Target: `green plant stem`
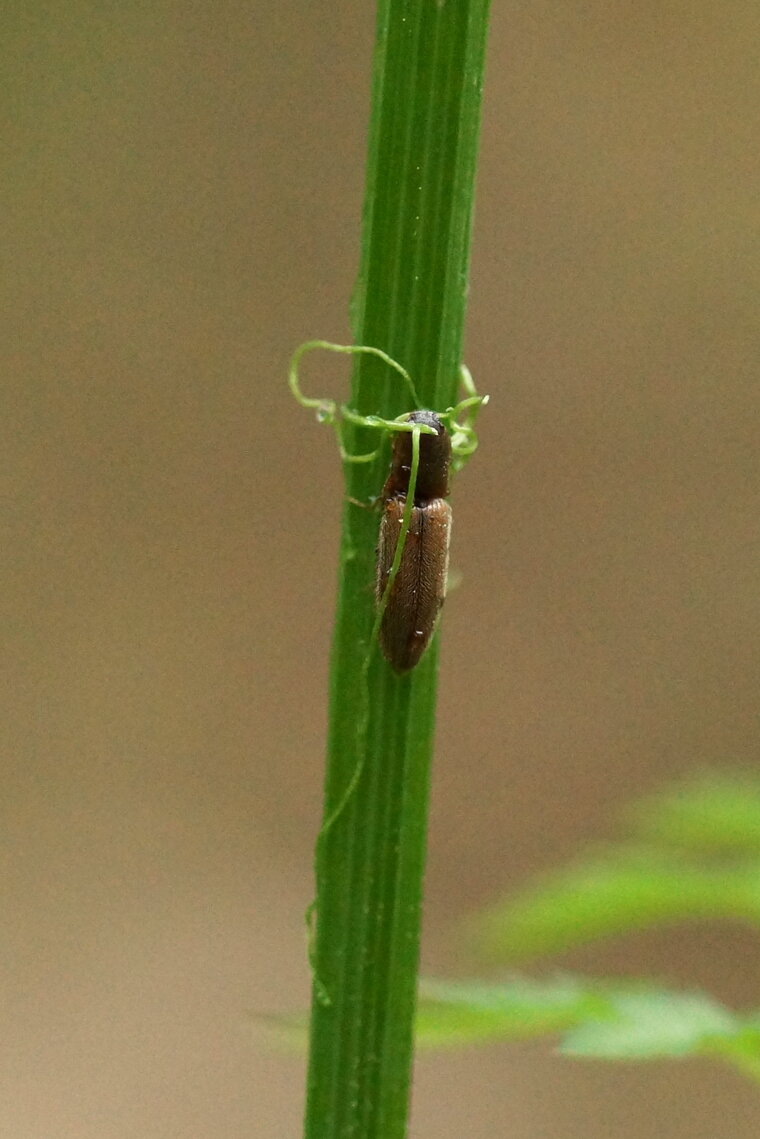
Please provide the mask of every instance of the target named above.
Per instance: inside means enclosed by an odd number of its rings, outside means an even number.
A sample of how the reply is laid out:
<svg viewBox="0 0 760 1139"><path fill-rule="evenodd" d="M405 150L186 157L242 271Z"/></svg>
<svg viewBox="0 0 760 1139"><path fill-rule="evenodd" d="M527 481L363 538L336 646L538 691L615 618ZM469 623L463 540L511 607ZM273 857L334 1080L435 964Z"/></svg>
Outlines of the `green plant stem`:
<svg viewBox="0 0 760 1139"><path fill-rule="evenodd" d="M317 842L314 970L305 1136L314 1139L403 1139L407 1125L430 765L434 725L437 647L435 642L416 669L401 677L394 674L371 642L378 516L347 501L344 509L336 625L331 664L329 737L323 829ZM382 348L411 372L424 406L440 410L456 402L461 353L488 0L380 0L360 274L353 309L354 342ZM351 403L359 412L391 418L409 409L407 389L381 360L363 354L354 361ZM347 496L365 503L380 492L388 466L387 446L378 461L347 466ZM345 441L350 452L370 452L378 443L366 428L348 423Z"/></svg>

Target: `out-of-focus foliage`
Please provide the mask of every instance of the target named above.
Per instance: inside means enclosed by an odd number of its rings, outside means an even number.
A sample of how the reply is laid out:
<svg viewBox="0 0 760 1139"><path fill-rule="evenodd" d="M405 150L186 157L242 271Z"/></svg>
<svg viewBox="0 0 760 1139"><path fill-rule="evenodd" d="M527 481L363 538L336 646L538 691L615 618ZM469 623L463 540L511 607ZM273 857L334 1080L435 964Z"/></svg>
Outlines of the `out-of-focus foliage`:
<svg viewBox="0 0 760 1139"><path fill-rule="evenodd" d="M760 1012L739 1015L702 994L674 992L642 982L608 983L572 977L561 977L540 982L516 977L495 985L427 981L423 986L418 1019L418 1043L423 1047L452 1047L494 1040L519 1040L547 1034L558 1035L563 1054L602 1059L642 1060L707 1056L724 1059L760 1079Z"/></svg>
<svg viewBox="0 0 760 1139"><path fill-rule="evenodd" d="M684 920L738 918L760 928L760 785L743 780L706 778L694 784L637 805L629 814L630 832L624 840L543 878L515 898L506 900L475 920L476 940L485 957L512 966L602 938ZM417 1036L423 1047L457 1046L497 1039L514 1040L549 1034L559 1037L561 1050L568 1055L613 1059L679 1058L694 1055L720 1057L760 1080L760 1011L738 1014L703 994L670 991L643 979L618 983L567 977L539 981L513 977L499 985L426 981L422 989Z"/></svg>
<svg viewBox="0 0 760 1139"><path fill-rule="evenodd" d="M516 897L505 900L477 920L477 941L486 957L511 963L565 950L599 938L689 919L737 918L760 927L760 786L729 780L702 780L697 784L638 805L630 812L632 831L624 840L543 878Z"/></svg>
<svg viewBox="0 0 760 1139"><path fill-rule="evenodd" d="M760 928L760 785L732 779L706 779L635 806L629 814L631 830L623 841L557 872L475 919L476 938L483 954L510 967L605 937L689 919L740 918ZM679 1059L694 1056L719 1058L760 1082L760 1009L737 1013L704 993L674 991L645 979L613 981L564 975L538 979L512 974L501 983L423 980L417 1016L417 1042L422 1049L450 1048L549 1036L558 1039L561 1052L569 1056L613 1060ZM304 1040L302 1020L279 1021L280 1032L288 1040Z"/></svg>

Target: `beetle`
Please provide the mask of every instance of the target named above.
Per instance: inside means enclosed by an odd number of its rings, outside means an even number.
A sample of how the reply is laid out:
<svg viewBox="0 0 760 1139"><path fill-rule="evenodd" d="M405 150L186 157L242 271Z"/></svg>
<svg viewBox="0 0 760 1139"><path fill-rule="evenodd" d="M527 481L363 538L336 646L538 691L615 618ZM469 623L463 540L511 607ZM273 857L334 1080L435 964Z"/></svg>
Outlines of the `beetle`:
<svg viewBox="0 0 760 1139"><path fill-rule="evenodd" d="M371 636L378 639L384 656L397 673L404 674L415 667L431 640L446 592L452 512L446 500L449 493L449 470L459 471L478 446L474 426L478 410L488 401L488 396L479 396L467 366L460 364L460 379L466 397L442 412L417 410L390 420L374 415L364 415L332 399L306 397L301 390L298 375L300 359L315 348L352 355L365 354L379 358L403 378L417 407L421 405L412 378L403 366L379 348L366 345L341 345L314 339L298 346L289 363L288 380L292 393L301 406L315 410L318 421L334 426L340 455L344 463L373 462L380 452L352 455L344 448L342 422L395 434L390 472L378 500L383 510L377 553L375 622ZM369 652L364 665L365 677L371 657ZM357 506L366 505L349 497Z"/></svg>
<svg viewBox="0 0 760 1139"><path fill-rule="evenodd" d="M413 431L399 431L394 438L390 471L380 498L383 509L377 555L376 596L378 606L383 606L379 632L381 650L389 664L398 673L408 672L416 666L431 640L446 593L452 513L447 501L452 448L450 435L441 418L431 410L411 412L406 418L407 423L423 425L433 431L419 434L419 459L408 526L398 566L389 591L388 584L402 530L413 465Z"/></svg>

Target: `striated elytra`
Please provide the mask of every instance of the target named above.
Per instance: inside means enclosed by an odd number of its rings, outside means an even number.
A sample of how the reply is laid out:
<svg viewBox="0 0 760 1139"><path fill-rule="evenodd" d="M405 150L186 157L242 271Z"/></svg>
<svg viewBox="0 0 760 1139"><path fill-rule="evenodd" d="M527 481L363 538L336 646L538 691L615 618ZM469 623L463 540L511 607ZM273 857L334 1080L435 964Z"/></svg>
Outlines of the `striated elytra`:
<svg viewBox="0 0 760 1139"><path fill-rule="evenodd" d="M419 435L419 461L413 507L400 564L382 618L379 634L381 649L387 661L399 673L407 672L416 666L431 640L446 592L452 515L448 503L451 444L449 433L440 418L432 411L418 411L409 414L408 421L432 427L436 433ZM381 496L383 511L379 537L376 588L377 602L383 598L397 547L409 486L412 458L412 432L399 432L394 440L390 472Z"/></svg>

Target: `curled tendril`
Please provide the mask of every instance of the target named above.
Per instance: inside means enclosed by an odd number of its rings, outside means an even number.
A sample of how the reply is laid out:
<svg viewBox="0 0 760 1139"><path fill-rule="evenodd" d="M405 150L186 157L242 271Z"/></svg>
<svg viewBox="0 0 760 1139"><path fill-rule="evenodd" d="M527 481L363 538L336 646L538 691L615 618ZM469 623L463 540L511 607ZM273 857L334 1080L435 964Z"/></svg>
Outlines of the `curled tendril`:
<svg viewBox="0 0 760 1139"><path fill-rule="evenodd" d="M385 419L376 415L362 415L347 405L328 398L314 398L304 395L300 386L298 371L301 358L310 351L320 349L345 354L368 354L379 358L400 375L408 386L414 402L418 410L421 405L415 386L409 374L398 362L381 350L370 346L356 345L341 345L322 340L311 340L299 346L291 358L288 375L289 385L295 398L302 406L315 411L317 420L334 427L341 457L344 462L370 462L378 456L379 448L363 455L352 455L346 451L343 443L342 424L348 422L357 426L377 429L385 432L414 431L416 426L407 423L409 412L393 420ZM469 370L462 364L460 371L462 386L466 393L465 398L442 413L435 413L447 424L450 434L455 470L459 470L478 447L478 442L474 424L480 407L488 401L489 396L478 396ZM435 434L434 428L424 425L416 425L419 434Z"/></svg>
<svg viewBox="0 0 760 1139"><path fill-rule="evenodd" d="M436 429L427 424L409 421L410 412L391 420L375 415L362 415L349 406L331 399L306 397L300 388L298 369L301 358L310 351L320 349L346 354L367 354L376 356L398 373L408 386L416 409L422 407L412 379L403 367L381 350L368 346L347 346L314 339L303 344L295 352L290 362L288 377L292 394L302 406L314 410L318 421L333 426L342 460L353 463L372 461L379 455L379 448L365 455L352 455L346 452L343 442L343 422L387 432L408 432L412 434L412 451L409 482L396 548L388 579L378 605L367 652L361 668L363 701L357 729L366 728L369 716L368 675L373 649L377 642L381 621L398 572L411 520L420 458L420 437L424 434L437 434ZM447 426L450 434L454 469L459 470L478 446L474 425L479 409L489 399L478 395L468 369L463 364L460 373L465 396L459 403L442 413L435 413ZM336 806L323 822L317 838L316 861L328 834L352 798L364 768L364 758L360 756ZM331 996L317 971L315 945L316 902L312 902L306 913L310 962L315 993L321 1004L328 1006L332 1003Z"/></svg>

